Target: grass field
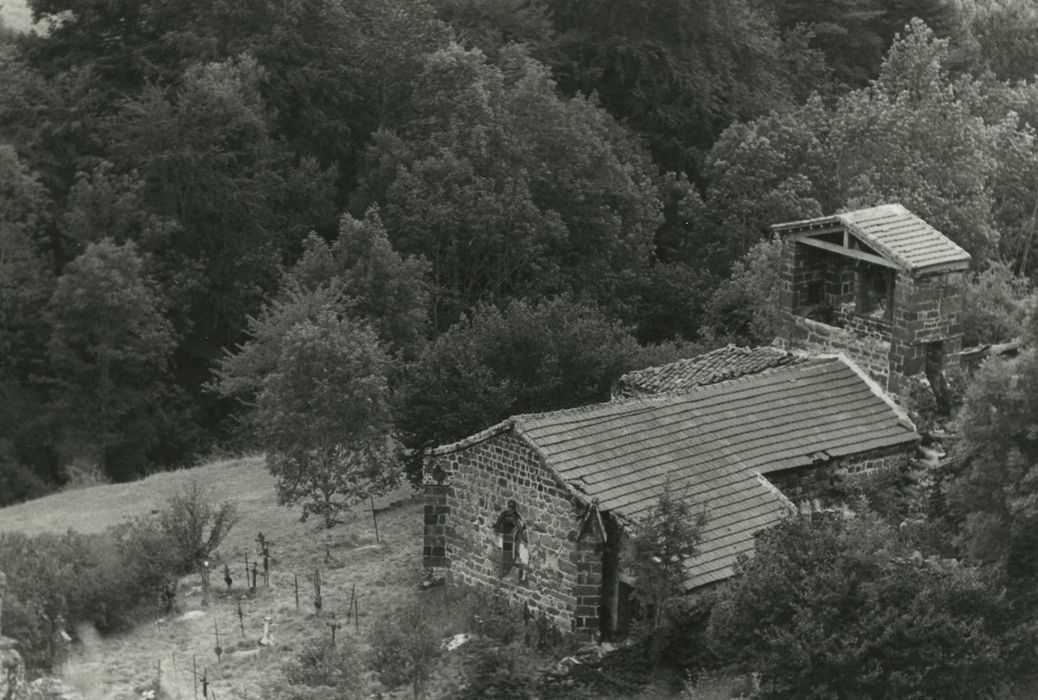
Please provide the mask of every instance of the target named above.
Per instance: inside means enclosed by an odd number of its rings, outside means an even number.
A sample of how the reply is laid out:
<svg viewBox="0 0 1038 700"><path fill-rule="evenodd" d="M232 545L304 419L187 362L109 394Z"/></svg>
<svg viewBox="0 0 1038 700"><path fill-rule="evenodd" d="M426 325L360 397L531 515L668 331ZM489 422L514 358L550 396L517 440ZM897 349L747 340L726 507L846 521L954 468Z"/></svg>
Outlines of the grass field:
<svg viewBox="0 0 1038 700"><path fill-rule="evenodd" d="M332 530L323 530L317 521L299 522L298 510L276 506L272 479L257 456L217 462L192 469L159 474L134 483L91 487L63 493L0 510L0 530L31 533L74 531L95 532L159 507L173 491L195 479L215 499L237 502L241 518L221 547L213 576L210 607L203 609L199 577L190 575L181 581L180 610L188 619L147 619L130 632L101 639L89 629L79 629L66 678L90 700L140 698L137 690L161 674L163 686L173 698L194 698L190 668L194 657L200 673L205 668L216 698L260 698L263 685L272 678L279 663L306 639L330 634L326 622L331 613L344 620L352 587L356 585L360 615L359 629L340 630L363 648L374 617L418 595L422 505L405 489L377 500L381 544L376 544L370 509L360 507ZM274 541L271 585L244 603L245 634L240 631L234 598L245 592L244 556L255 557L257 532ZM310 576L320 567L324 618L314 617ZM265 617L270 617L276 646L255 653ZM222 571L224 561L230 564L234 580L232 595L226 595ZM214 629L218 627L225 652L221 665L216 662ZM295 611L294 575L300 584L300 612Z"/></svg>
<svg viewBox="0 0 1038 700"><path fill-rule="evenodd" d="M359 507L346 515L344 523L325 531L318 521L299 522L299 510L276 505L273 480L259 456L213 462L191 469L157 474L137 482L80 488L0 510L0 531L29 533L96 532L159 509L175 491L195 481L217 502L229 499L238 505L240 520L222 544L213 568L210 606L203 606L199 575L186 576L180 583L177 614L166 620L152 613L127 633L101 638L94 630L80 627L64 677L87 700L125 700L141 698L140 690L158 677L168 697L178 700L195 700L191 663L212 682L209 697L221 700L274 697L263 689L277 676L279 666L309 639L328 636L331 614L344 623L351 593L356 585L360 617L338 631L365 654L369 632L380 616L422 596L448 637L466 613L445 599L445 587L419 593L423 503L406 487L375 501L380 539L377 543L369 507ZM235 600L247 591L243 558L255 559L258 532L274 542L271 584L243 602L244 635L237 619ZM706 680L684 695L665 683L648 687L631 700L678 698L721 700L730 697L731 678ZM443 664L429 689L429 698L443 697L445 688L457 683L465 651ZM367 684L374 697L402 699L413 697L409 688L386 692L368 671ZM321 569L323 616L314 616L311 578L315 567ZM268 649L256 645L268 616L276 645ZM231 566L234 584L228 596L221 569L225 562ZM218 665L215 650L218 628L224 653ZM300 585L300 611L295 610L294 577ZM546 657L541 662L546 667L554 661Z"/></svg>

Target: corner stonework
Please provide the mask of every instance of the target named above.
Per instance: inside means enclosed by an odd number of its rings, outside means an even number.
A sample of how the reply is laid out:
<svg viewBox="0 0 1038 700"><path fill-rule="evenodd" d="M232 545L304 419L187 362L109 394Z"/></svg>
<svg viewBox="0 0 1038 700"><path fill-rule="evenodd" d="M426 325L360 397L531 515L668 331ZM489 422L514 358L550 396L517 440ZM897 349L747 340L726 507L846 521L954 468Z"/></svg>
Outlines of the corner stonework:
<svg viewBox="0 0 1038 700"><path fill-rule="evenodd" d="M573 621L573 631L577 639L584 642L595 641L600 629L600 609L603 593L603 561L605 542L604 537L594 526L581 528L577 535L576 545L572 553L572 560L576 570L576 584L573 589L576 600Z"/></svg>

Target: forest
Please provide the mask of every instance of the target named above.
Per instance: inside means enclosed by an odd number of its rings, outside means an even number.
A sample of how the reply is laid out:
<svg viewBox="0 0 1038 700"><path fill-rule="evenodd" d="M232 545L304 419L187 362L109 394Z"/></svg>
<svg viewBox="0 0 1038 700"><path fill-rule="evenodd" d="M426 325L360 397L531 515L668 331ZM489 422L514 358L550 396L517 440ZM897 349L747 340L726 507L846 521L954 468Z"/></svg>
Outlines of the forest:
<svg viewBox="0 0 1038 700"><path fill-rule="evenodd" d="M516 0L326 0L169 2L165 0L31 0L38 31L0 33L0 500L11 502L39 495L84 472L116 481L263 444L262 407L299 323L339 332L345 353L371 370L383 424L409 453L461 437L516 412L551 409L604 399L620 373L722 344L770 342L774 279L769 224L898 200L974 256L965 323L967 347L1018 336L1038 258L1032 251L1038 220L1038 10L1028 0L696 1Z"/></svg>

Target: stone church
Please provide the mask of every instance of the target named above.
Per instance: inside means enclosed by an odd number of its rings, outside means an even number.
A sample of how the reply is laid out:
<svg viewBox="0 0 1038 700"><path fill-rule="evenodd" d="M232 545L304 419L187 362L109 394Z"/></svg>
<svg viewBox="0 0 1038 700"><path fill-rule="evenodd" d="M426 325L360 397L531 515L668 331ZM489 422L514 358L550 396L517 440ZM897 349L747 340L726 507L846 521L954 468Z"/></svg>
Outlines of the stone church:
<svg viewBox="0 0 1038 700"><path fill-rule="evenodd" d="M428 577L492 589L584 640L624 632L631 616L630 592L637 583L624 572L620 554L626 537L657 500L666 483L706 517L699 554L686 564L688 590L710 586L731 576L738 555L752 554L755 533L794 513L820 476L835 473L854 475L907 465L920 439L904 410L891 398L910 376L923 372L936 378L962 345L958 318L969 255L898 204L774 227L784 244L781 274L782 332L774 347L751 348L725 347L690 359L625 375L617 384L611 402L546 413L515 416L460 441L429 451L425 466L425 529L423 559Z"/></svg>

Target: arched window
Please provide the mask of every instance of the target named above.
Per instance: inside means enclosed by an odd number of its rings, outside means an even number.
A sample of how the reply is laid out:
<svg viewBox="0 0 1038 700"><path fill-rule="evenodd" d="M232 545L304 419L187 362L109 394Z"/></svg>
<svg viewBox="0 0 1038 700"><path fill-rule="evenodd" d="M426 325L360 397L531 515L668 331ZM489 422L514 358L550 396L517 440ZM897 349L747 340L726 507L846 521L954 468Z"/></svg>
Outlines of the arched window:
<svg viewBox="0 0 1038 700"><path fill-rule="evenodd" d="M527 536L526 524L518 512L517 501L510 500L506 509L499 516L493 528L498 536L498 546L501 556L501 576L507 575L514 567L518 568L520 581L523 577L523 567L528 563Z"/></svg>

